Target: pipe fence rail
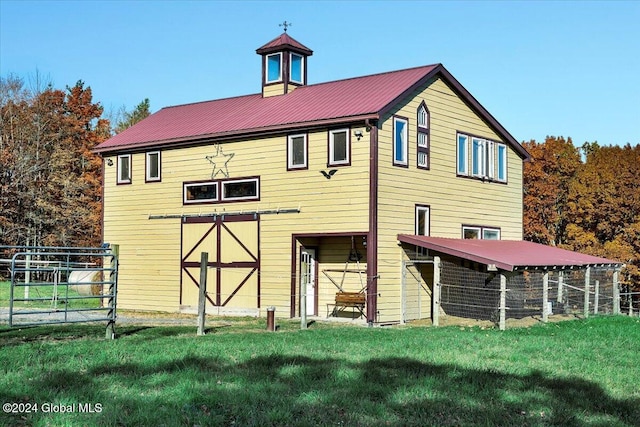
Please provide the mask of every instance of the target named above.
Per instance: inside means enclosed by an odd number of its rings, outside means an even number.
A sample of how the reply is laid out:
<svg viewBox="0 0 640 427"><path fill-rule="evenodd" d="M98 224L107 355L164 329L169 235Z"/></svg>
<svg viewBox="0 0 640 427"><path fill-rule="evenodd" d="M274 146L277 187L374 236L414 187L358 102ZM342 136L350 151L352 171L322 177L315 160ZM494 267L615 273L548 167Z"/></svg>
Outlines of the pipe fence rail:
<svg viewBox="0 0 640 427"><path fill-rule="evenodd" d="M116 318L118 258L118 246L105 244L101 247L0 246L0 277L9 278L0 284L5 289L0 291L4 300L8 286L8 322L10 327L68 323L107 322L106 338L113 338Z"/></svg>

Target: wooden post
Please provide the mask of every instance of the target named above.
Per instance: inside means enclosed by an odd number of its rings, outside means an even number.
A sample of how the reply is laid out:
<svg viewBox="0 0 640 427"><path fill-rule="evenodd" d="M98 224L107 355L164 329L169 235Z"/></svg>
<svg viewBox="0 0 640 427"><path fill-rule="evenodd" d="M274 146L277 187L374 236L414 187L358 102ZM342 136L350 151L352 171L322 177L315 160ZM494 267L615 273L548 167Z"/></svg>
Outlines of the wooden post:
<svg viewBox="0 0 640 427"><path fill-rule="evenodd" d="M620 314L620 292L618 278L619 270L615 270L613 274L612 282L613 292L613 314L615 315Z"/></svg>
<svg viewBox="0 0 640 427"><path fill-rule="evenodd" d="M205 335L206 294L207 282L208 254L207 252L201 252L200 273L199 289L198 312L198 320L197 335L200 336Z"/></svg>
<svg viewBox="0 0 640 427"><path fill-rule="evenodd" d="M440 270L441 265L440 261L440 257L434 255L433 268L433 288L432 315L432 322L433 326L439 326L439 319L441 300L441 293Z"/></svg>
<svg viewBox="0 0 640 427"><path fill-rule="evenodd" d="M590 288L590 267L587 267L585 273L584 295L584 318L588 317L589 313L589 308L590 294L589 296Z"/></svg>
<svg viewBox="0 0 640 427"><path fill-rule="evenodd" d="M302 265L303 263L301 258L298 263L298 268L300 272L298 278L299 279L300 309L299 307L301 321L300 322L301 330L304 330L308 328L307 319L307 288L306 281L309 279L305 277L307 273L306 271L302 272ZM304 267L308 269L308 265ZM304 276L306 280L302 280ZM302 257L302 253L300 256Z"/></svg>
<svg viewBox="0 0 640 427"><path fill-rule="evenodd" d="M593 314L596 315L598 314L599 307L599 280L595 280L594 297L594 303Z"/></svg>
<svg viewBox="0 0 640 427"><path fill-rule="evenodd" d="M111 251L112 255L109 268L110 268L109 282L107 292L108 297L107 304L108 309L107 313L108 321L105 335L106 339L115 339L115 321L116 299L117 285L116 287L118 265L119 263L119 245L111 245Z"/></svg>
<svg viewBox="0 0 640 427"><path fill-rule="evenodd" d="M558 274L558 286L557 297L557 301L559 304L563 303L563 299L564 273L563 271L559 271Z"/></svg>
<svg viewBox="0 0 640 427"><path fill-rule="evenodd" d="M543 278L543 286L542 309L542 322L544 323L548 322L548 315L549 289L549 272L545 271Z"/></svg>
<svg viewBox="0 0 640 427"><path fill-rule="evenodd" d="M507 282L507 278L504 274L500 274L500 312L499 325L499 329L503 331L506 329L506 293L507 289L506 286Z"/></svg>

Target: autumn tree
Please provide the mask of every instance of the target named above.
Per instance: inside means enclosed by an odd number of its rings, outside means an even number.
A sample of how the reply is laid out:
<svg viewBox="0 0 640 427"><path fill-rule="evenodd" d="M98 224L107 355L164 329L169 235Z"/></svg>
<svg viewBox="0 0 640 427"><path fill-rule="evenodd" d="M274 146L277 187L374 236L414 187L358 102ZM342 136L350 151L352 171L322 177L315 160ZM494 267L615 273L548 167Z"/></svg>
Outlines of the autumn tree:
<svg viewBox="0 0 640 427"><path fill-rule="evenodd" d="M542 144L533 140L523 145L531 155L531 160L524 165L524 212L523 223L525 240L546 244L557 245L564 242L566 235L566 227L571 221L565 213L565 209L570 183L581 163L579 150L573 144L570 137L566 140L562 137L548 136Z"/></svg>
<svg viewBox="0 0 640 427"><path fill-rule="evenodd" d="M99 244L101 239L101 160L90 149L109 136L109 123L101 118L102 108L99 103L93 103L91 90L80 81L65 91L55 89L50 85L41 90L32 91L25 89L22 80L15 78L0 79L0 173L0 204L2 211L0 218L0 243L12 245L32 244L72 246L94 246Z"/></svg>

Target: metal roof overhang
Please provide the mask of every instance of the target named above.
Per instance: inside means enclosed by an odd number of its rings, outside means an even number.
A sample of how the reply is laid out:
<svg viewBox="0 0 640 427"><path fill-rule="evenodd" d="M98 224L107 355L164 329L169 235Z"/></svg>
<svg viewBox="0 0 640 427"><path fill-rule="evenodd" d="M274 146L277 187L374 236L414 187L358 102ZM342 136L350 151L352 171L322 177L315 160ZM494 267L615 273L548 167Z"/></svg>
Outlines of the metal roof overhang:
<svg viewBox="0 0 640 427"><path fill-rule="evenodd" d="M566 269L592 267L605 267L616 269L623 267L623 263L616 261L584 254L546 245L525 241L498 240L458 239L400 234L397 237L400 242L423 247L441 253L491 266L506 271L511 271L533 269Z"/></svg>
<svg viewBox="0 0 640 427"><path fill-rule="evenodd" d="M339 124L363 122L367 120L376 120L380 118L376 112L352 116L348 116L295 123L287 123L251 129L244 129L200 135L195 135L168 139L107 146L100 148L94 148L92 151L98 154L111 154L126 151L140 151L147 150L151 148L180 148L186 146L200 144L206 142L225 142L231 140L253 137L264 137L288 131L303 129L310 130Z"/></svg>

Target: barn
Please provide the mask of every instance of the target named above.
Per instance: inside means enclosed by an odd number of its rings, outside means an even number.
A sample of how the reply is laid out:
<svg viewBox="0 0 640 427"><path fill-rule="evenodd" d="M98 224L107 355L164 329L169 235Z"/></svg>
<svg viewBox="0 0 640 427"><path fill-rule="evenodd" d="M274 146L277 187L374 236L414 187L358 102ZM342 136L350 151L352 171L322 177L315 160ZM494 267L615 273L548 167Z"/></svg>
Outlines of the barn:
<svg viewBox="0 0 640 427"><path fill-rule="evenodd" d="M207 300L209 313L262 316L272 306L279 317L313 316L328 318L342 317L375 324L404 321L410 296L403 286L407 259L434 258L434 247L401 236L502 241L522 240L522 171L529 154L441 63L334 81L310 84L312 51L285 32L256 50L261 62L255 73L261 92L183 105L166 107L96 147L104 161L104 242L120 245L119 304L121 308L193 313L198 303L200 253L207 252ZM421 275L427 284L419 317L433 317L433 274L425 271Z"/></svg>

